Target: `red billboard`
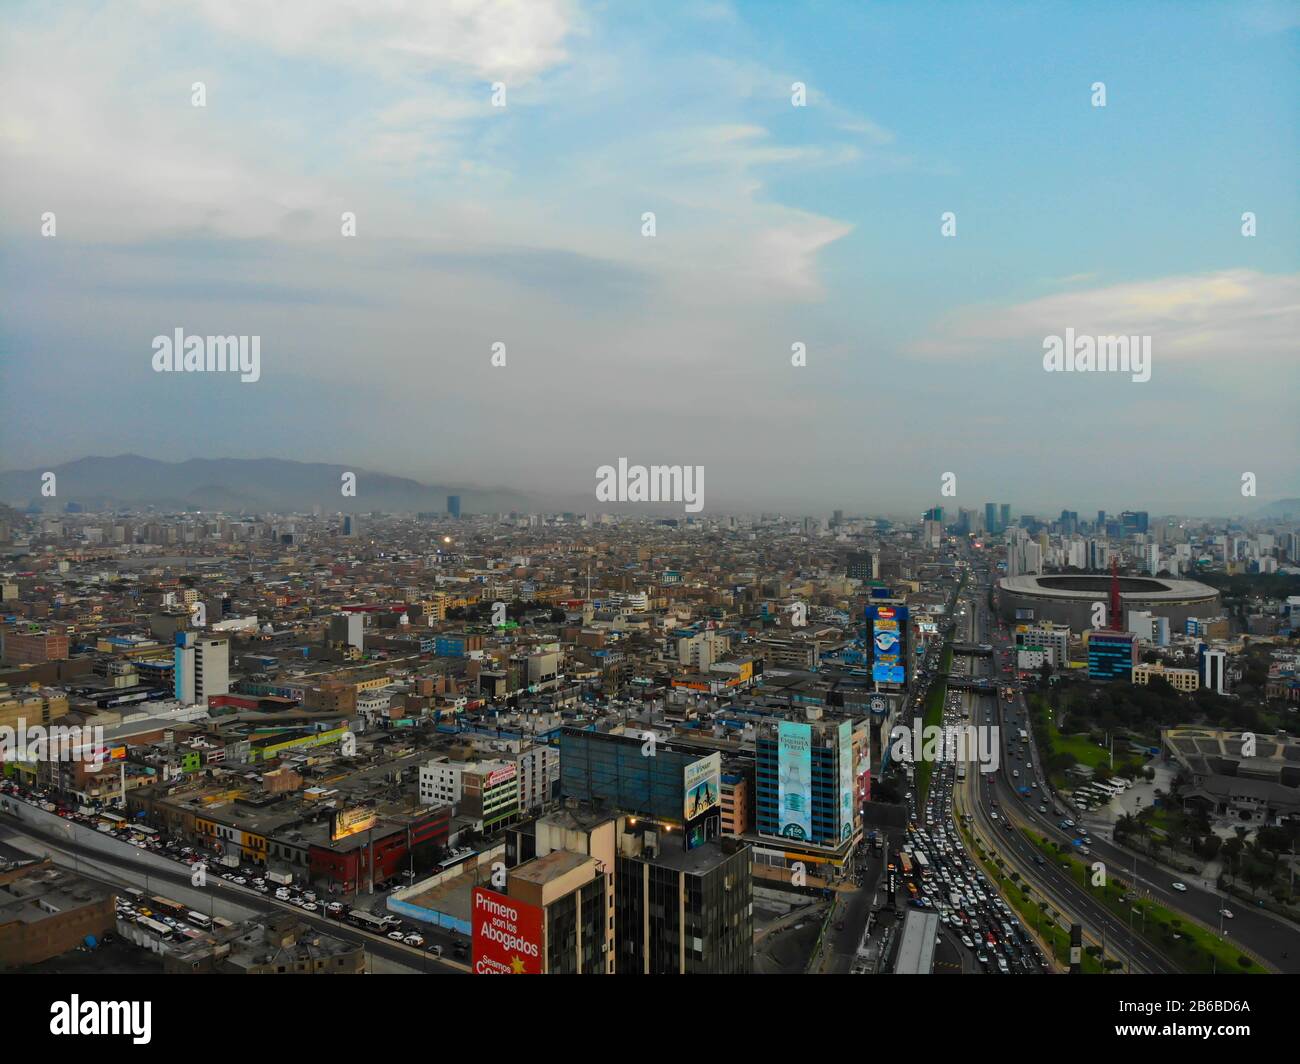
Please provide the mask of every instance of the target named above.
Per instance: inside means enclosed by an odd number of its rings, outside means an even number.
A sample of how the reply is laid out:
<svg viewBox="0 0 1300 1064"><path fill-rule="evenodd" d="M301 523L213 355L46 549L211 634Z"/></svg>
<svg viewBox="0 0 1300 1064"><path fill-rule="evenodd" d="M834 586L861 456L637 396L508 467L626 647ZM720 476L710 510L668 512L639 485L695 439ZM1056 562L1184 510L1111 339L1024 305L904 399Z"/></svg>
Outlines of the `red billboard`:
<svg viewBox="0 0 1300 1064"><path fill-rule="evenodd" d="M473 894L472 933L474 974L542 974L542 909L481 887L474 887Z"/></svg>

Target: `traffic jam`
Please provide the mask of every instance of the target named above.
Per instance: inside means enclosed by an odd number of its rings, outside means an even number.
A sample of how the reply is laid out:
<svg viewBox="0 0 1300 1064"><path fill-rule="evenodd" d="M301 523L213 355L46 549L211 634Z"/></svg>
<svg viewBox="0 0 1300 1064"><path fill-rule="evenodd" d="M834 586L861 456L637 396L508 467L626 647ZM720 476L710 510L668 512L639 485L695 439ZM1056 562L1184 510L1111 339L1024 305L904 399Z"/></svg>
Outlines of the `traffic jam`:
<svg viewBox="0 0 1300 1064"><path fill-rule="evenodd" d="M906 793L909 819L906 840L890 868L891 883L897 875L910 907L938 912L941 926L972 956L976 970L998 974L1045 973L1051 967L1008 904L1000 896L963 848L954 820L953 797L960 765L953 758L943 758L936 762L923 809L919 809L915 789ZM961 693L948 691L943 724L957 726L965 723ZM969 768L963 761L960 768L962 775ZM970 765L969 771L978 771L978 766Z"/></svg>

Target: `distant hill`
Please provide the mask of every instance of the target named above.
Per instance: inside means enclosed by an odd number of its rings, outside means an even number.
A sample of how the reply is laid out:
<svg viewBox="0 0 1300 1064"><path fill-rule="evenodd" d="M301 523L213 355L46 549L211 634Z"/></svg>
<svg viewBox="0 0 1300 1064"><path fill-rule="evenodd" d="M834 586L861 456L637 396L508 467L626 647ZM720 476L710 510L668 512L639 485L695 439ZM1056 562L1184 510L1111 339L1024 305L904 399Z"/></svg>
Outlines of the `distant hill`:
<svg viewBox="0 0 1300 1064"><path fill-rule="evenodd" d="M460 494L463 513L540 510L539 502L511 489L429 484L350 466L271 459L194 459L174 464L129 454L112 457L88 457L44 469L0 473L0 500L21 510L34 505L47 512L62 512L70 502L87 511L151 507L162 510L219 510L227 512L306 512L319 505L323 512L445 512L448 494ZM355 498L341 495L342 475L352 471L358 476ZM57 494L53 497L41 496L42 473L55 473Z"/></svg>
<svg viewBox="0 0 1300 1064"><path fill-rule="evenodd" d="M1256 511L1253 516L1264 518L1269 517L1281 518L1287 516L1300 517L1300 498L1284 498L1267 504Z"/></svg>

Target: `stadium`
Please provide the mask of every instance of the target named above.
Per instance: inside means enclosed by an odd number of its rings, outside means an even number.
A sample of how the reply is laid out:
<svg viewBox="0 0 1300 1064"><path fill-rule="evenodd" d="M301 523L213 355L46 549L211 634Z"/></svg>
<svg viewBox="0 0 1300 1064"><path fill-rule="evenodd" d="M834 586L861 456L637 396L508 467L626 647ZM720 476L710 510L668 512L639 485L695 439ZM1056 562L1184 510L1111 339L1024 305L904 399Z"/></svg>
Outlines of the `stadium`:
<svg viewBox="0 0 1300 1064"><path fill-rule="evenodd" d="M996 608L999 616L1010 624L1048 621L1069 626L1076 632L1093 628L1093 603L1108 602L1111 580L1107 573L1087 574L1020 575L1000 578L997 588ZM1192 580L1163 577L1120 576L1118 580L1122 605L1126 618L1130 611L1149 611L1157 616L1167 617L1172 631L1181 632L1188 617L1215 617L1220 613L1219 593L1216 589Z"/></svg>

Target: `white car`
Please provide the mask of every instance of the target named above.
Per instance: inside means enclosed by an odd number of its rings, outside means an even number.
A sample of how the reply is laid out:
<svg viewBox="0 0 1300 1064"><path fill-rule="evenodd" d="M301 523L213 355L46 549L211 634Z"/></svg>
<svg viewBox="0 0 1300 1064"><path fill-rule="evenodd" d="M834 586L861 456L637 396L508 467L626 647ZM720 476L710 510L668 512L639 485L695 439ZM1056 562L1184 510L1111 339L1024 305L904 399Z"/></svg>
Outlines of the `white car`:
<svg viewBox="0 0 1300 1064"><path fill-rule="evenodd" d="M422 936L416 933L412 933L405 936L402 940L406 945L418 947L424 945L424 940Z"/></svg>
<svg viewBox="0 0 1300 1064"><path fill-rule="evenodd" d="M1184 883L1176 881L1172 883L1172 887L1175 891L1182 892L1186 892L1188 888Z"/></svg>
<svg viewBox="0 0 1300 1064"><path fill-rule="evenodd" d="M301 906L305 911L315 912L319 908L317 904L313 902L303 902Z"/></svg>
<svg viewBox="0 0 1300 1064"><path fill-rule="evenodd" d="M1226 908L1224 908L1219 910L1219 914L1223 917L1227 919L1233 919L1234 915L1232 911Z"/></svg>
<svg viewBox="0 0 1300 1064"><path fill-rule="evenodd" d="M396 941L402 941L404 937L403 931L393 931L388 933L387 938Z"/></svg>

